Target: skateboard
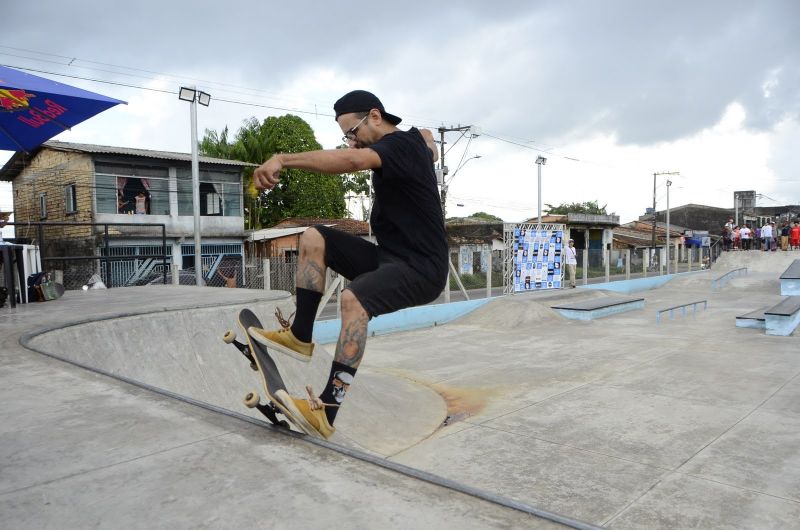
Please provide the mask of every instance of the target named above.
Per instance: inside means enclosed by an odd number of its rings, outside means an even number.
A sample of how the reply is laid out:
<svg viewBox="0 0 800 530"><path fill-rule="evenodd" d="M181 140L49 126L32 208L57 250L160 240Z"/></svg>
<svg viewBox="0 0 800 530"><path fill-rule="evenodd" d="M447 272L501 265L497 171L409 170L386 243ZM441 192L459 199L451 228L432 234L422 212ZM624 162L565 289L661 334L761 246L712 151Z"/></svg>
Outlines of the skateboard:
<svg viewBox="0 0 800 530"><path fill-rule="evenodd" d="M249 408L258 409L272 424L289 430L292 416L275 396L276 392L283 391L288 393L286 386L274 361L265 347L251 338L248 332L249 327L264 328L256 315L248 309L242 309L237 316L237 322L247 340L243 343L237 340L236 331L228 330L223 337L224 342L234 345L250 362L251 369L258 372L261 377L267 402L262 404L260 395L255 391L249 392L244 399L244 404ZM284 416L286 420L280 419L278 415Z"/></svg>

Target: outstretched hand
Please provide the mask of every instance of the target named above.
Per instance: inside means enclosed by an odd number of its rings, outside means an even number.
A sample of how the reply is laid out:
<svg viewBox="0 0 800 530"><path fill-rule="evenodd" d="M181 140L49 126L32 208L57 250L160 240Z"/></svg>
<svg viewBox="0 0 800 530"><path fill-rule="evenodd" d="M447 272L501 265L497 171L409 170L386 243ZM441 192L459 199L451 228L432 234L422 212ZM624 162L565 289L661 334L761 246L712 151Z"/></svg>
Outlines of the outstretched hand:
<svg viewBox="0 0 800 530"><path fill-rule="evenodd" d="M260 190L265 189L271 189L278 184L280 177L280 171L284 168L277 154L265 162L254 171L253 176L253 182L255 187Z"/></svg>

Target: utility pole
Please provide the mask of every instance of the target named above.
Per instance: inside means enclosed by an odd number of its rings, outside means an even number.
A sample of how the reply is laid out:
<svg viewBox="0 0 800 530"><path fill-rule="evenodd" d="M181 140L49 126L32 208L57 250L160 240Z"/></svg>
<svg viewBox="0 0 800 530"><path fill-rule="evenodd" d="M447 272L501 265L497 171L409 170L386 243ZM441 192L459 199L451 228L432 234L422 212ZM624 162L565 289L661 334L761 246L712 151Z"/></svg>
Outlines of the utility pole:
<svg viewBox="0 0 800 530"><path fill-rule="evenodd" d="M541 230L542 214L542 195L541 197L542 182L541 169L544 164L546 164L547 158L540 156L538 156L535 163L537 164L538 168L538 201L537 220L537 224Z"/></svg>
<svg viewBox="0 0 800 530"><path fill-rule="evenodd" d="M653 213L652 236L652 244L653 252L655 252L656 244L656 223L657 219L656 210L656 200L657 180L657 176L666 175L679 175L679 172L654 172L653 175Z"/></svg>
<svg viewBox="0 0 800 530"><path fill-rule="evenodd" d="M446 220L446 205L447 185L445 180L449 172L447 167L445 164L445 133L457 131L462 132L462 136L468 132L473 131L473 126L459 126L453 127L439 127L441 151L440 158L441 184L441 202L443 217Z"/></svg>

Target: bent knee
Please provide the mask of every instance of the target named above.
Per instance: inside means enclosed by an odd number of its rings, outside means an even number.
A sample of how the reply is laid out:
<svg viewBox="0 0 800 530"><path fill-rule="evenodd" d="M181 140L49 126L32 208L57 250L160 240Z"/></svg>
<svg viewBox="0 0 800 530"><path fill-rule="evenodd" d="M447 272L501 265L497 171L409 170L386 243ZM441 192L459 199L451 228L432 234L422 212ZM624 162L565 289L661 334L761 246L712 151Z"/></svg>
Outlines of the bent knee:
<svg viewBox="0 0 800 530"><path fill-rule="evenodd" d="M302 233L299 239L299 247L301 252L320 253L324 253L325 245L325 240L321 233L315 227L310 227Z"/></svg>
<svg viewBox="0 0 800 530"><path fill-rule="evenodd" d="M362 312L366 313L366 311L358 299L353 292L349 289L344 289L341 294L341 307L343 312L348 313L358 313Z"/></svg>

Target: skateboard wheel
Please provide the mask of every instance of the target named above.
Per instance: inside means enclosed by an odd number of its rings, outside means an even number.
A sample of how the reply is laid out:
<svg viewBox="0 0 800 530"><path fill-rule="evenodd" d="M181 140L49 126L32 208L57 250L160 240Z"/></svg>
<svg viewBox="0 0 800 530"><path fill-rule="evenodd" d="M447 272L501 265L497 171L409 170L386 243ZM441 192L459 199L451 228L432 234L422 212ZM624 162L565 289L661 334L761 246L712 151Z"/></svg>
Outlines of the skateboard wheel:
<svg viewBox="0 0 800 530"><path fill-rule="evenodd" d="M229 330L224 334L223 339L223 341L228 344L232 344L235 340L237 336L235 331Z"/></svg>
<svg viewBox="0 0 800 530"><path fill-rule="evenodd" d="M251 362L250 367L253 371L258 371L258 367L256 363L255 362Z"/></svg>
<svg viewBox="0 0 800 530"><path fill-rule="evenodd" d="M280 420L277 425L280 427L288 429L290 429L290 427L289 423L285 420Z"/></svg>
<svg viewBox="0 0 800 530"><path fill-rule="evenodd" d="M248 408L255 408L260 402L260 396L255 392L250 392L245 396L244 403Z"/></svg>

